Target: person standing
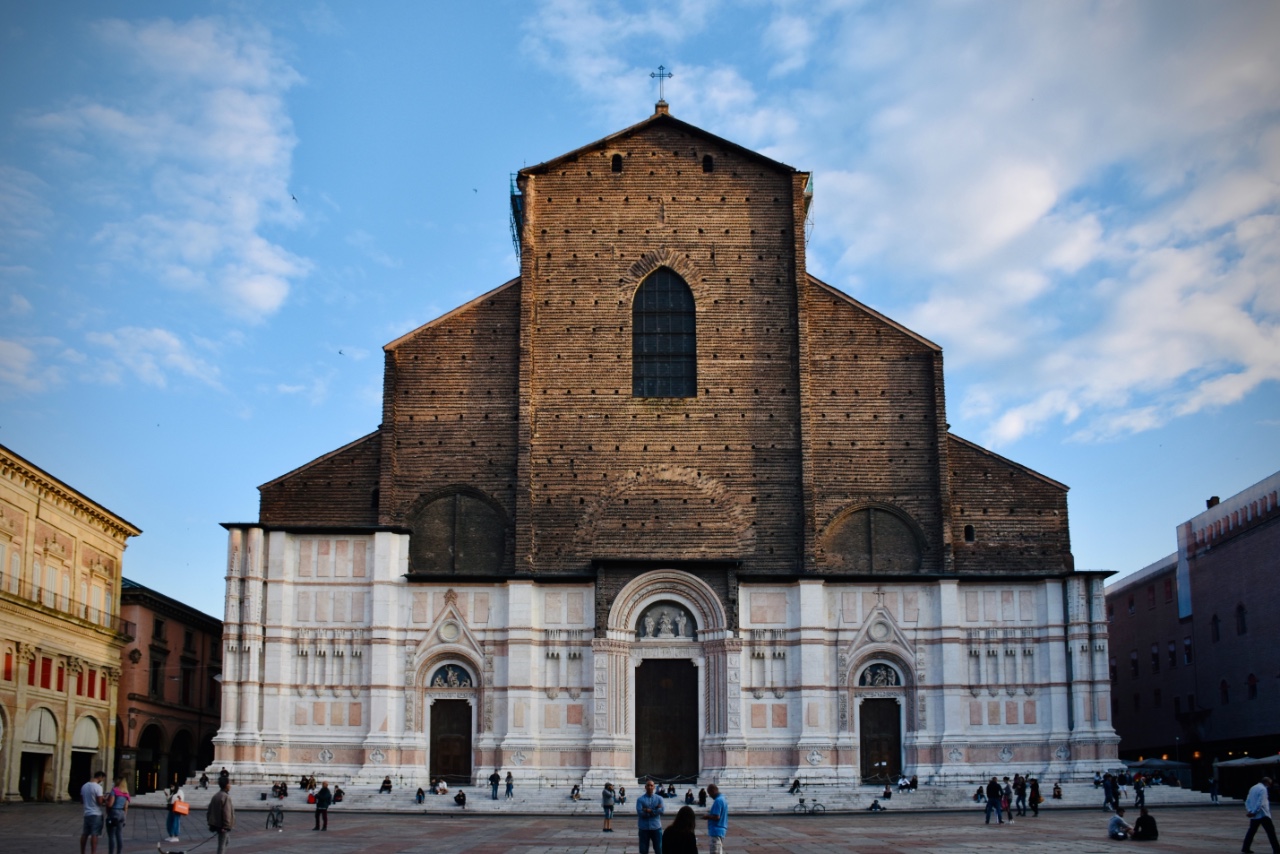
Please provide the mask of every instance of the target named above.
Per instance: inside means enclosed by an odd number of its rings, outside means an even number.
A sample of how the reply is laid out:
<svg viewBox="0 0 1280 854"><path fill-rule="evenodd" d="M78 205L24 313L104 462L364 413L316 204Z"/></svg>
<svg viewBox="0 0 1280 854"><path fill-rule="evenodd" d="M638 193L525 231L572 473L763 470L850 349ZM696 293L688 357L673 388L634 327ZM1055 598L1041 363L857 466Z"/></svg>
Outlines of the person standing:
<svg viewBox="0 0 1280 854"><path fill-rule="evenodd" d="M698 850L696 838L696 818L692 806L685 805L680 808L673 823L663 831L662 837L664 854L698 854Z"/></svg>
<svg viewBox="0 0 1280 854"><path fill-rule="evenodd" d="M1140 774L1135 776L1133 781L1134 797L1134 807L1141 808L1145 806L1145 794L1146 784L1143 776Z"/></svg>
<svg viewBox="0 0 1280 854"><path fill-rule="evenodd" d="M652 843L655 854L662 854L662 831L661 818L664 812L664 803L662 798L655 794L655 785L651 779L645 782L645 793L636 799L636 809L638 817L639 854L648 854Z"/></svg>
<svg viewBox="0 0 1280 854"><path fill-rule="evenodd" d="M84 784L81 789L81 797L83 808L82 834L80 838L80 853L84 854L87 840L90 844L90 851L96 854L98 837L103 831L103 811L104 795L102 785L106 777L105 772L98 771L93 774L92 779Z"/></svg>
<svg viewBox="0 0 1280 854"><path fill-rule="evenodd" d="M168 836L166 841L175 842L180 841L181 821L182 813L177 812L177 803L186 803L184 793L179 782L175 780L167 797L168 811L166 818Z"/></svg>
<svg viewBox="0 0 1280 854"><path fill-rule="evenodd" d="M109 795L105 798L104 805L106 809L106 826L109 854L123 854L123 839L122 835L130 800L127 788L125 776L121 775L115 778L114 785Z"/></svg>
<svg viewBox="0 0 1280 854"><path fill-rule="evenodd" d="M985 823L989 824L992 811L996 813L998 824L1003 824L1003 815L1001 805L1002 796L1001 787L996 777L994 775L987 784L986 791L987 804L985 810Z"/></svg>
<svg viewBox="0 0 1280 854"><path fill-rule="evenodd" d="M1027 788L1026 779L1019 775L1015 775L1013 784L1013 788L1015 799L1016 812L1019 817L1025 817L1027 806Z"/></svg>
<svg viewBox="0 0 1280 854"><path fill-rule="evenodd" d="M712 804L705 818L707 822L710 846L710 854L724 854L724 840L727 833L728 816L727 801L714 783L707 787L708 794L712 799Z"/></svg>
<svg viewBox="0 0 1280 854"><path fill-rule="evenodd" d="M495 769L488 779L491 787L491 800L498 800L498 790L502 780L498 770L499 769Z"/></svg>
<svg viewBox="0 0 1280 854"><path fill-rule="evenodd" d="M514 780L512 771L508 771L505 778L505 798L508 800L513 799L514 795Z"/></svg>
<svg viewBox="0 0 1280 854"><path fill-rule="evenodd" d="M611 782L607 782L604 786L601 796L601 802L603 813L603 825L602 832L613 832L611 825L613 815L615 807L616 799L613 786Z"/></svg>
<svg viewBox="0 0 1280 854"><path fill-rule="evenodd" d="M1278 843L1271 815L1269 800L1269 789L1273 780L1265 776L1261 781L1249 790L1245 804L1247 816L1250 820L1250 825L1242 844L1242 852L1250 852L1250 847L1259 828L1265 830L1273 852L1280 854L1280 843Z"/></svg>
<svg viewBox="0 0 1280 854"><path fill-rule="evenodd" d="M1209 794L1213 804L1219 804L1219 782L1216 776L1209 780L1210 787Z"/></svg>
<svg viewBox="0 0 1280 854"><path fill-rule="evenodd" d="M1039 805L1043 798L1042 798L1039 787L1038 779L1032 778L1029 783L1029 799L1033 817L1038 817Z"/></svg>
<svg viewBox="0 0 1280 854"><path fill-rule="evenodd" d="M315 795L316 819L314 830L323 831L327 831L327 811L333 801L333 795L329 788L327 779Z"/></svg>
<svg viewBox="0 0 1280 854"><path fill-rule="evenodd" d="M1102 788L1104 800L1103 805L1103 809L1107 811L1111 811L1116 803L1115 794L1115 781L1111 774L1108 773L1103 776L1102 784Z"/></svg>
<svg viewBox="0 0 1280 854"><path fill-rule="evenodd" d="M216 834L218 839L217 854L224 854L228 846L228 838L230 833L234 828L235 818L233 805L230 794L231 785L229 777L225 778L220 777L219 786L219 791L212 796L207 809L207 823L210 831Z"/></svg>

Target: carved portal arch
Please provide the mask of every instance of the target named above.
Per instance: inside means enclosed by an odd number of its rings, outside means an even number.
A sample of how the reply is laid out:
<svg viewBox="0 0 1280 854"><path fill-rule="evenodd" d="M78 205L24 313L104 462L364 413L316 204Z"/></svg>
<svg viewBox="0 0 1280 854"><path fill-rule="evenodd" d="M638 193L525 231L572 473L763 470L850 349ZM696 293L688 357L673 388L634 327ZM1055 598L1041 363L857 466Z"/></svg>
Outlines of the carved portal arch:
<svg viewBox="0 0 1280 854"><path fill-rule="evenodd" d="M715 591L703 580L689 573L672 569L659 569L640 575L627 584L617 595L608 616L607 629L609 639L621 641L635 640L635 627L641 624L641 616L651 606L665 600L673 602L687 610L696 623L696 638L701 641L717 640L730 637L732 633L728 626L726 612Z"/></svg>
<svg viewBox="0 0 1280 854"><path fill-rule="evenodd" d="M424 733L426 726L426 709L438 699L466 699L472 706L476 732L486 727L485 717L481 713L488 693L485 689L484 666L469 649L454 644L434 648L419 659L412 669L412 690L406 692L406 700L412 704L406 711L406 730ZM447 675L443 687L433 684L436 676L450 671L457 675L457 684L450 684Z"/></svg>
<svg viewBox="0 0 1280 854"><path fill-rule="evenodd" d="M859 704L866 699L890 698L896 700L902 708L903 735L914 732L918 727L916 710L918 687L910 661L894 648L884 647L872 647L860 651L859 656L851 662L845 676L846 692L842 698L841 728L853 729ZM896 684L882 684L891 680Z"/></svg>

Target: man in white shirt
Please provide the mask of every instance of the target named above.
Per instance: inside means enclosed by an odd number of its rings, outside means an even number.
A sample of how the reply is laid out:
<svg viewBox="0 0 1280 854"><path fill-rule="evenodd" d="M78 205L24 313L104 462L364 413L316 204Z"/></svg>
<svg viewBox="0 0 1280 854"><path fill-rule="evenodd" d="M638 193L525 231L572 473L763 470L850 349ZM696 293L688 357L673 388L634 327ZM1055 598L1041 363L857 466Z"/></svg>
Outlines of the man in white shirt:
<svg viewBox="0 0 1280 854"><path fill-rule="evenodd" d="M1273 852L1280 854L1280 850L1271 816L1269 800L1269 788L1272 782L1271 778L1263 777L1260 782L1250 789L1245 802L1247 815L1250 820L1250 825L1242 844L1242 853L1251 854L1251 845L1260 826L1265 830Z"/></svg>
<svg viewBox="0 0 1280 854"><path fill-rule="evenodd" d="M104 802L103 782L106 776L104 771L96 771L91 780L82 785L80 794L83 806L83 819L82 834L80 838L80 853L84 854L87 840L90 844L90 851L96 854L98 837L103 830L103 817L102 806Z"/></svg>

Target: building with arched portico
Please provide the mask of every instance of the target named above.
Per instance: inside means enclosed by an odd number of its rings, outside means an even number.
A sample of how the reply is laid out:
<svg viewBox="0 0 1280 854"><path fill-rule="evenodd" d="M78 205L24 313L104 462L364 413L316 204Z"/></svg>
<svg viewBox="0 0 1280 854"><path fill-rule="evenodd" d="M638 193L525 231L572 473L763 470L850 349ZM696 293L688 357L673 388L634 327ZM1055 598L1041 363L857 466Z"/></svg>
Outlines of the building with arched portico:
<svg viewBox="0 0 1280 854"><path fill-rule="evenodd" d="M1065 485L947 432L941 348L806 272L804 226L811 198L810 176L671 117L664 102L649 120L517 174L510 203L520 276L385 346L384 402L379 429L262 486L259 521L229 524L223 717L214 764L266 779L306 772L376 783L388 774L412 787L434 775L475 782L499 767L525 780L620 780L643 776L698 781L871 780L906 771L926 779L1019 769L1070 777L1114 758L1101 573L1075 570L1071 559Z"/></svg>
<svg viewBox="0 0 1280 854"><path fill-rule="evenodd" d="M78 797L80 787L96 769L111 772L121 649L136 630L119 612L122 555L128 539L142 531L8 449L0 445L0 799L61 801Z"/></svg>

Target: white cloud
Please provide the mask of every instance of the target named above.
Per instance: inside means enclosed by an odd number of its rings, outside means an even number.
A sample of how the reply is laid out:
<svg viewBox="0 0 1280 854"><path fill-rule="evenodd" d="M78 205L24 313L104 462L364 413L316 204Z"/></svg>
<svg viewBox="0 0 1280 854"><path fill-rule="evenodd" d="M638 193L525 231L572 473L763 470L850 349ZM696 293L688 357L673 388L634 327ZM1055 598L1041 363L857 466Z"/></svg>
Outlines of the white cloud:
<svg viewBox="0 0 1280 854"><path fill-rule="evenodd" d="M620 14L612 4L562 0L540 4L528 24L530 54L564 73L609 113L641 101L644 79L632 57L652 56L654 43L670 47L679 82L674 113L816 175L809 266L946 346L961 415L992 444L1008 444L1051 424L1070 425L1077 439L1092 440L1155 428L1177 417L1240 400L1263 385L1280 381L1280 286L1280 51L1280 6L1265 3L1208 6L1188 0L1085 5L1059 2L996 6L948 2L901 4L775 2L764 26L728 6L672 10L676 30L651 24L659 3ZM679 51L708 33L741 43L741 59L682 66ZM786 88L757 88L759 56Z"/></svg>
<svg viewBox="0 0 1280 854"><path fill-rule="evenodd" d="M94 28L97 35L133 74L140 92L120 93L121 102L84 100L31 118L27 126L44 133L60 146L81 152L93 199L110 205L110 215L94 237L112 263L148 273L165 285L205 296L234 316L257 322L283 306L293 283L306 275L311 265L265 235L270 227L295 225L302 216L290 199L288 184L295 137L283 96L301 77L281 58L266 31L209 18L180 22L163 20L140 23L108 20Z"/></svg>
<svg viewBox="0 0 1280 854"><path fill-rule="evenodd" d="M391 256L379 247L375 237L362 229L358 229L347 235L346 242L355 248L372 261L384 267L395 269L402 266L401 260Z"/></svg>
<svg viewBox="0 0 1280 854"><path fill-rule="evenodd" d="M26 343L14 340L0 338L0 396L15 392L35 393L44 391L61 380L61 376L56 367L40 365L36 352Z"/></svg>
<svg viewBox="0 0 1280 854"><path fill-rule="evenodd" d="M107 355L94 366L101 380L112 384L121 382L125 374L131 374L146 384L165 389L175 376L191 379L220 390L219 368L197 354L175 333L159 328L124 327L111 332L91 332L86 337L89 342L105 350Z"/></svg>

